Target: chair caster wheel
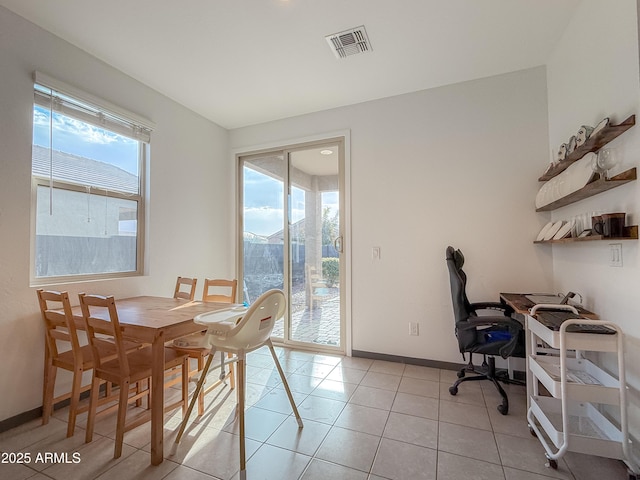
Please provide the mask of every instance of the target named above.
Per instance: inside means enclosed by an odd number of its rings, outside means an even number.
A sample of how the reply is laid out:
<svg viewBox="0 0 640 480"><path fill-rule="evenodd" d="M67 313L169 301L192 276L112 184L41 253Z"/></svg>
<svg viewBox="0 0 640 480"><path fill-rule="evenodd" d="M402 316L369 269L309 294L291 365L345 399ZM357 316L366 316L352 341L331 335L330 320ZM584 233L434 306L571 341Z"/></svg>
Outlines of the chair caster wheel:
<svg viewBox="0 0 640 480"><path fill-rule="evenodd" d="M530 425L529 428L528 426L529 430L529 431L532 436L537 438L537 435L533 428Z"/></svg>
<svg viewBox="0 0 640 480"><path fill-rule="evenodd" d="M453 396L455 396L458 392L458 388L454 386L450 386L452 387L449 387L449 393Z"/></svg>
<svg viewBox="0 0 640 480"><path fill-rule="evenodd" d="M507 415L508 413L508 405L507 405L502 404L497 406L497 410L503 415Z"/></svg>
<svg viewBox="0 0 640 480"><path fill-rule="evenodd" d="M458 371L457 373L457 377L460 378L461 378L465 377L465 373L463 369L462 371Z"/></svg>
<svg viewBox="0 0 640 480"><path fill-rule="evenodd" d="M557 460L549 458L549 457L547 454L546 456L548 460L548 466L555 470L559 469L558 468L558 464Z"/></svg>

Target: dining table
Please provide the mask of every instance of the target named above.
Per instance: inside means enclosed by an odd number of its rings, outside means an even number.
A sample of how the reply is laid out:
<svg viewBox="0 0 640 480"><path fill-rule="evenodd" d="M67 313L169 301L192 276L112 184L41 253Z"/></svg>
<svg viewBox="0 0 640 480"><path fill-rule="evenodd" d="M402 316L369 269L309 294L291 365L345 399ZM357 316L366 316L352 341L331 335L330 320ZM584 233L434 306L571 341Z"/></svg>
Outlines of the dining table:
<svg viewBox="0 0 640 480"><path fill-rule="evenodd" d="M124 337L129 340L150 344L152 351L152 385L164 385L164 353L165 343L190 334L202 331L203 326L192 322L197 315L231 308L229 303L192 301L181 299L151 296L137 296L128 298L116 299L118 317ZM163 462L164 454L163 438L164 428L164 388L152 388L150 401L151 411L151 465L158 465ZM72 309L75 322L84 329L84 320L79 306ZM102 318L101 312L91 312L95 317ZM108 312L104 311L104 319L109 320Z"/></svg>

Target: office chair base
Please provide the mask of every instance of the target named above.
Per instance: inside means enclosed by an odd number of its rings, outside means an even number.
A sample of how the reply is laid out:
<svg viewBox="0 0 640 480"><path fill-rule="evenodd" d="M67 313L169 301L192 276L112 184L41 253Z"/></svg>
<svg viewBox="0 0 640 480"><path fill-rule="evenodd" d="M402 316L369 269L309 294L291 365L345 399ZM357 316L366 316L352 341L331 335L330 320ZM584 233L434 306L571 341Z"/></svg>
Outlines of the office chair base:
<svg viewBox="0 0 640 480"><path fill-rule="evenodd" d="M490 380L495 386L502 398L502 403L497 406L497 410L503 415L508 415L509 405L507 394L499 383L499 379L496 374L495 362L495 358L489 356L488 363L483 362L484 372L478 372L475 368L471 371L475 373L479 373L479 375L471 377L460 377L449 389L449 393L454 396L458 393L458 388L461 383L468 381ZM468 365L465 369L461 370L461 373L468 369Z"/></svg>

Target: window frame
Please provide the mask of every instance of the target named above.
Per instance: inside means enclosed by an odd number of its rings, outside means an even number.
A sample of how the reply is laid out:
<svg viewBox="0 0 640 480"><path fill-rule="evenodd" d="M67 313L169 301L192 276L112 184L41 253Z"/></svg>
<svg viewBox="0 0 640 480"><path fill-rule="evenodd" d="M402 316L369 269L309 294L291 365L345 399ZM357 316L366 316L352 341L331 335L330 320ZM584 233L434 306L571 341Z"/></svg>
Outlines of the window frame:
<svg viewBox="0 0 640 480"><path fill-rule="evenodd" d="M145 270L146 220L146 204L148 200L146 185L147 171L150 153L150 142L134 138L138 143L138 193L134 194L122 191L110 190L91 185L90 194L110 198L123 199L136 202L137 206L136 231L136 269L130 271L90 273L50 276L36 276L36 259L37 215L38 211L37 196L38 187L44 187L82 193L86 193L88 189L85 185L59 179L54 179L33 173L33 156L31 160L31 202L30 266L30 286L38 286L71 283L108 279L132 277L144 275ZM38 81L38 75L42 78L50 78L36 72L34 76L34 93L36 84L50 88L54 91L82 102L86 103L86 98L92 98L91 105L112 115L142 126L150 131L153 124L147 121L140 122L140 117L133 114L129 115L123 115L123 110L105 102L95 101L96 97L86 94L77 94L78 90L73 87L60 88L61 82L51 80L49 84ZM34 99L32 103L32 111L38 103ZM106 127L99 127L109 131L113 131ZM51 87L51 83L55 83L55 88ZM34 125L32 116L32 130ZM122 134L117 131L113 133Z"/></svg>

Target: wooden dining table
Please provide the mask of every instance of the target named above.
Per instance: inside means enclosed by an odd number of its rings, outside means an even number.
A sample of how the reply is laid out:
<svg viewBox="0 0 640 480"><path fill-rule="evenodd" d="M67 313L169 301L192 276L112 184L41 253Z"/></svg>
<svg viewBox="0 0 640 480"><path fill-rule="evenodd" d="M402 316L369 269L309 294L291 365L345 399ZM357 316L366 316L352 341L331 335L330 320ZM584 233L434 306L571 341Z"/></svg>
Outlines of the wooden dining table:
<svg viewBox="0 0 640 480"><path fill-rule="evenodd" d="M116 300L117 313L124 337L138 342L151 344L152 352L152 385L164 385L164 343L202 330L203 326L193 322L194 317L200 314L231 308L229 303L204 302L151 296L139 296ZM158 465L162 463L164 455L163 441L164 421L164 388L152 388L151 395L151 465ZM79 307L73 307L74 319L80 328L84 328L84 320ZM104 312L104 318L108 320L108 312ZM95 317L102 317L97 311Z"/></svg>

